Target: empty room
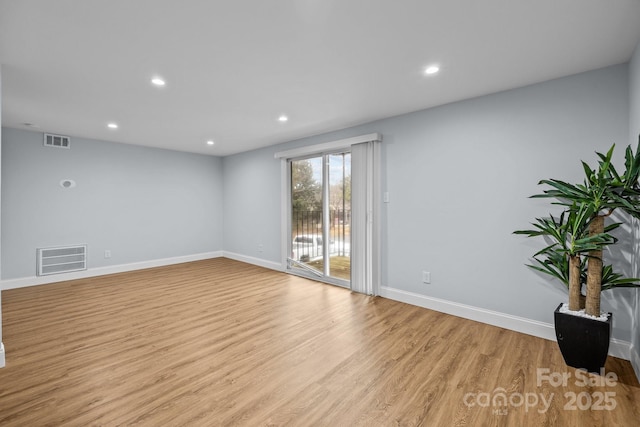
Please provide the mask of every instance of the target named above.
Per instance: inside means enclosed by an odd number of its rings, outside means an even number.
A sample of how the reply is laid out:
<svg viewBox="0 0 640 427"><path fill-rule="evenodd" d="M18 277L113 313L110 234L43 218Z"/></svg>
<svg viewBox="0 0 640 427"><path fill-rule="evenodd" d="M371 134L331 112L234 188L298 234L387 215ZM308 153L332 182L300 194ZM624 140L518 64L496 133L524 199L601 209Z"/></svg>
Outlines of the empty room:
<svg viewBox="0 0 640 427"><path fill-rule="evenodd" d="M460 426L637 426L640 415L640 2L636 0L428 0L138 1L0 0L0 426Z"/></svg>

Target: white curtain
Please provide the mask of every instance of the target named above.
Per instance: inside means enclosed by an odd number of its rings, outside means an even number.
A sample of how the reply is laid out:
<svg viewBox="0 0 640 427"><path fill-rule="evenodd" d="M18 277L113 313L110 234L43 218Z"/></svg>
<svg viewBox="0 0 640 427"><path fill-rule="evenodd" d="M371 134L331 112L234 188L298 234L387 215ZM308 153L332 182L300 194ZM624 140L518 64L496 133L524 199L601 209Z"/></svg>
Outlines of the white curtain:
<svg viewBox="0 0 640 427"><path fill-rule="evenodd" d="M380 141L371 141L352 145L352 190L351 201L352 207L351 230L351 287L352 291L369 295L377 295L379 290L380 270L380 240L379 235L380 199Z"/></svg>

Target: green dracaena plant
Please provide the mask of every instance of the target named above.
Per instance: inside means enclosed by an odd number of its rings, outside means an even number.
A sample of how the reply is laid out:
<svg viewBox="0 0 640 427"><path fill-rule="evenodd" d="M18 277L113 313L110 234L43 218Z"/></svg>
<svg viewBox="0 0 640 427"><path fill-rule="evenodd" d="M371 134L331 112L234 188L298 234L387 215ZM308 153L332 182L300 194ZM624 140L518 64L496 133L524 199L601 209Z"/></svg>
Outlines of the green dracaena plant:
<svg viewBox="0 0 640 427"><path fill-rule="evenodd" d="M581 288L582 278L586 277L586 313L595 316L600 315L600 294L602 290L618 287L638 286L640 279L625 278L620 274L614 272L612 266L603 264L602 249L616 241L607 233L621 224L619 222L605 227L605 219L618 209L633 217L640 219L640 186L638 182L640 175L640 139L635 154L629 145L625 152L625 169L623 173L619 173L611 162L615 144L605 154L596 152L599 160L596 169L582 161L585 178L582 184L571 184L557 179L541 180L539 184L551 187L531 198L552 198L557 200L551 204L565 206L565 212L557 219L537 219L535 225L537 230L522 230L515 233L531 236L545 236L556 240L556 244L548 246L533 256L537 263L534 268L558 278L565 277L569 284L571 301L573 297L575 308L576 287ZM563 232L565 241L575 240L592 246L584 252L581 246L571 248L569 244L562 245L552 231L553 226L557 228L556 232ZM564 260L552 251L566 254L567 267L563 264ZM542 231L545 227L549 227L547 235ZM580 278L576 285L576 275ZM571 271L576 272L572 277Z"/></svg>

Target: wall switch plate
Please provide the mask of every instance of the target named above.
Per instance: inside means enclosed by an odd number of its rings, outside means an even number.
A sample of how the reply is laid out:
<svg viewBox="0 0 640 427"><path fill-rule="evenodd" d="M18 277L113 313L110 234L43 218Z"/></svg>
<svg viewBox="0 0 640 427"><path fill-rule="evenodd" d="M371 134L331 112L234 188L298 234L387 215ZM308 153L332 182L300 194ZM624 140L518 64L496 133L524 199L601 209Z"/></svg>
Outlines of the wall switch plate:
<svg viewBox="0 0 640 427"><path fill-rule="evenodd" d="M422 279L423 283L428 284L432 283L431 282L431 273L426 271L423 271L422 274Z"/></svg>
<svg viewBox="0 0 640 427"><path fill-rule="evenodd" d="M384 192L383 195L383 202L385 203L389 203L389 192Z"/></svg>

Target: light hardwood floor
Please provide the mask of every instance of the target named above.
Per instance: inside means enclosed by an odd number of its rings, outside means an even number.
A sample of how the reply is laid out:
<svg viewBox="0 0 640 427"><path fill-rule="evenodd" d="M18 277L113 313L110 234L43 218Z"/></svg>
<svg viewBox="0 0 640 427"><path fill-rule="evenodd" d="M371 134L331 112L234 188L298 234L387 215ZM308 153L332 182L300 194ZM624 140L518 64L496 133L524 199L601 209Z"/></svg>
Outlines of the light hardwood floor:
<svg viewBox="0 0 640 427"><path fill-rule="evenodd" d="M610 357L605 368L619 377L614 384L581 386L575 370L565 367L556 343L385 299L364 296L339 288L221 258L198 262L2 292L3 326L8 365L0 371L0 426L48 426L131 425L151 426L280 425L305 426L451 426L637 426L640 419L640 387L628 362ZM537 368L547 369L550 375L565 373L571 375L566 385L537 384ZM493 406L490 401L504 390L507 406ZM551 402L547 410L540 396ZM519 405L525 398L531 406Z"/></svg>

